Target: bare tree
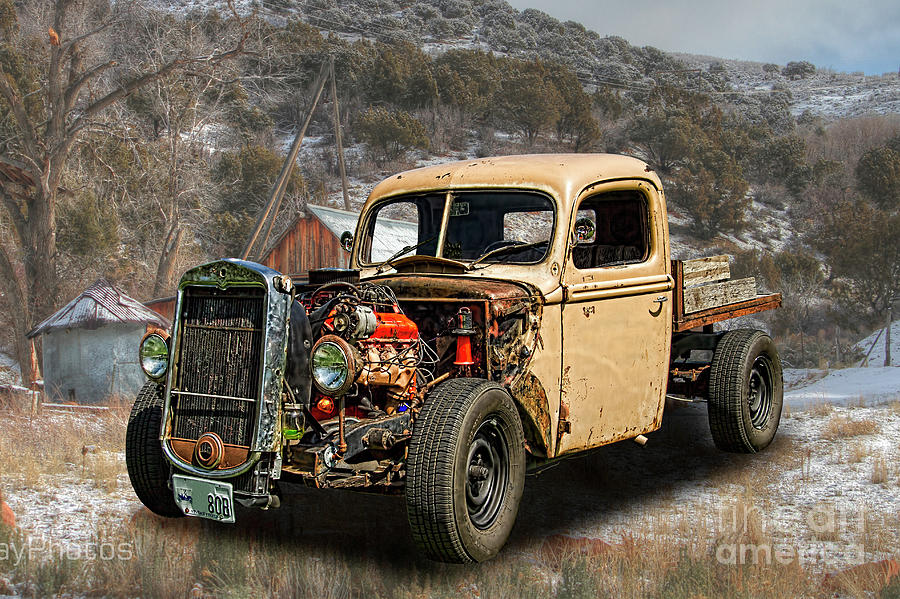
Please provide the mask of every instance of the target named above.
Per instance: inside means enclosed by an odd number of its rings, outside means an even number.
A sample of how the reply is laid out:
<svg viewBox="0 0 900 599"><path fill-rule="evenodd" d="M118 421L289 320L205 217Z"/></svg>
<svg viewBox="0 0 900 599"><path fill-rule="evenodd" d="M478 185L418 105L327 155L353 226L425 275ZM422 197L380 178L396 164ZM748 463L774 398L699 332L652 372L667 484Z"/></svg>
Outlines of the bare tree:
<svg viewBox="0 0 900 599"><path fill-rule="evenodd" d="M18 25L7 27L10 51L0 62L0 96L4 101L2 116L12 121L11 133L1 150L9 175L0 178L0 200L13 234L8 242L0 244L0 276L8 303L15 312L16 349L26 382L33 377L25 359L28 349L22 334L51 312L58 299L59 276L57 268L56 210L61 184L73 146L85 130L101 119L107 109L136 91L186 66L214 64L242 54L245 37L240 38L233 47L200 56L178 55L148 69L122 73L110 53L87 64L85 59L94 49L99 34L119 24L123 15L134 6L127 4L116 5L111 12L84 6L75 11L76 0L54 0L26 5L28 10L44 10L48 21L47 38L41 43L33 34L17 31ZM33 90L17 71L23 61L34 61L40 75L39 85Z"/></svg>

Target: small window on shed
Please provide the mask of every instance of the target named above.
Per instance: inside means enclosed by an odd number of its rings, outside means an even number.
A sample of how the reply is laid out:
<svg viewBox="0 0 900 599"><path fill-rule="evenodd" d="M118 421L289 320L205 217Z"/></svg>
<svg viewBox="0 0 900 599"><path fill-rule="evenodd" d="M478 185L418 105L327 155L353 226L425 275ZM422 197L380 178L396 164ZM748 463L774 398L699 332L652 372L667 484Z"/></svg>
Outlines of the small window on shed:
<svg viewBox="0 0 900 599"><path fill-rule="evenodd" d="M647 201L642 193L635 191L623 191L592 196L581 203L576 215L575 230L577 244L573 251L573 265L579 269L585 269L644 262L649 256L649 217Z"/></svg>

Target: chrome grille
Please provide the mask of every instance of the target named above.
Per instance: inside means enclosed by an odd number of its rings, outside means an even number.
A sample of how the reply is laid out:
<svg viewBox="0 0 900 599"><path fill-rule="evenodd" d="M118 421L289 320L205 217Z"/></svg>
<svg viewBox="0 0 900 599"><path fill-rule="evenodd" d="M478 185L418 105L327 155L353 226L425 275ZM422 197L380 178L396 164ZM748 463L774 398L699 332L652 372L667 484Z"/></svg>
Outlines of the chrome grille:
<svg viewBox="0 0 900 599"><path fill-rule="evenodd" d="M202 287L187 287L184 291L181 310L180 345L175 385L172 390L172 403L174 414L173 428L174 438L195 439L207 432L217 433L226 444L250 446L261 380L262 356L264 341L265 289L233 288L224 290Z"/></svg>

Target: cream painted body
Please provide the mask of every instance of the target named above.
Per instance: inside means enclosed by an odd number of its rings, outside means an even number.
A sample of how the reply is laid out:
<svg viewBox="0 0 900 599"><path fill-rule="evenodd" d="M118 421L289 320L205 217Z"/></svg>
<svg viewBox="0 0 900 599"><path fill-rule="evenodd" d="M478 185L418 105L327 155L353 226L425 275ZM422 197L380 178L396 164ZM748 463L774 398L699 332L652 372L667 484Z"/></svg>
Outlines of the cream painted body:
<svg viewBox="0 0 900 599"><path fill-rule="evenodd" d="M563 275L565 293L562 308L562 368L561 403L568 424L558 431L557 455L602 445L655 430L660 426L664 405L671 342L673 281L670 267L666 210L661 192L652 186L639 181L620 181L595 187L578 199L572 210L572 223L580 202L608 192L638 189L645 195L649 212L649 257L642 263L587 269L577 269L570 258L566 263Z"/></svg>
<svg viewBox="0 0 900 599"><path fill-rule="evenodd" d="M385 180L374 189L362 211L353 246L351 267L361 269L363 278L375 275L375 269L359 262L361 239L374 205L391 198L414 193L482 189L511 189L543 191L557 204L555 234L545 260L536 265L489 264L464 276L522 281L539 290L545 303L540 328L541 343L527 369L538 379L546 392L552 433L547 457L555 457L629 438L657 429L661 423L667 382L672 330L673 283L665 202L658 177L643 162L629 157L604 155L539 155L502 157L446 164L405 172ZM581 270L572 265L574 219L581 201L608 192L638 190L645 196L649 215L649 256L641 263Z"/></svg>

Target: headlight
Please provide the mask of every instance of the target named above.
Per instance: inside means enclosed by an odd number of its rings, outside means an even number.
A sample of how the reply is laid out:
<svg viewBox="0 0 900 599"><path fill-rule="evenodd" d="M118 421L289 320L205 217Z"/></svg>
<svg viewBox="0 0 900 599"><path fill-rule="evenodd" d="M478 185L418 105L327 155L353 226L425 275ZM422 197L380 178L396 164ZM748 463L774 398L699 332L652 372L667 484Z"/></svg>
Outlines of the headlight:
<svg viewBox="0 0 900 599"><path fill-rule="evenodd" d="M149 333L142 339L139 350L140 366L148 377L155 380L160 380L164 378L168 368L169 354L167 342L159 333Z"/></svg>
<svg viewBox="0 0 900 599"><path fill-rule="evenodd" d="M358 364L357 353L346 341L334 335L325 335L314 346L311 357L311 366L313 382L323 394L334 396L346 393L354 382L358 371Z"/></svg>

